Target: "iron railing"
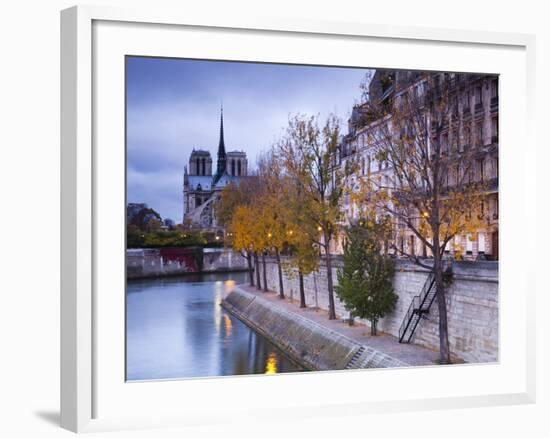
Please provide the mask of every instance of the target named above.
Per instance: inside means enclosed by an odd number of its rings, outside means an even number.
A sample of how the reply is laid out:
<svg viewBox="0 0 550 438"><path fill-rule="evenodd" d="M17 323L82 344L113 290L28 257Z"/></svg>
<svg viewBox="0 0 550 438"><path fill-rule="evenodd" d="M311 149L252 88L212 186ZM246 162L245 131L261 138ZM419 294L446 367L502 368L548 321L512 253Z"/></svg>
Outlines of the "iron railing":
<svg viewBox="0 0 550 438"><path fill-rule="evenodd" d="M409 343L416 329L423 314L428 313L436 295L435 278L433 270L428 276L419 295L414 296L407 311L399 330L399 343Z"/></svg>

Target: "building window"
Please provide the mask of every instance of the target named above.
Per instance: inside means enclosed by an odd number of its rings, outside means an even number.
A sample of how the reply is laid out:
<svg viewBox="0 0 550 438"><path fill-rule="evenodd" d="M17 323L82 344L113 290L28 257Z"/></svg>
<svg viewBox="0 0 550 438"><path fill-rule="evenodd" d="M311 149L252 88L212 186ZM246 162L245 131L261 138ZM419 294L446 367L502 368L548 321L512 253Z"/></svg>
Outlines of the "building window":
<svg viewBox="0 0 550 438"><path fill-rule="evenodd" d="M446 133L442 135L441 148L442 153L445 154L448 152L449 138L448 133Z"/></svg>
<svg viewBox="0 0 550 438"><path fill-rule="evenodd" d="M473 242L470 235L466 236L466 252L470 254L472 253L473 249Z"/></svg>
<svg viewBox="0 0 550 438"><path fill-rule="evenodd" d="M480 181L483 182L484 180L484 160L482 159L478 161L479 171Z"/></svg>
<svg viewBox="0 0 550 438"><path fill-rule="evenodd" d="M205 158L202 158L202 175L205 175L206 173L206 162Z"/></svg>
<svg viewBox="0 0 550 438"><path fill-rule="evenodd" d="M457 115L459 110L458 109L458 97L455 95L452 99L452 113L453 115Z"/></svg>
<svg viewBox="0 0 550 438"><path fill-rule="evenodd" d="M235 174L235 161L233 158L231 161L231 175L234 176Z"/></svg>
<svg viewBox="0 0 550 438"><path fill-rule="evenodd" d="M242 169L241 166L241 162L240 160L237 162L237 166L238 176L241 176Z"/></svg>
<svg viewBox="0 0 550 438"><path fill-rule="evenodd" d="M478 236L478 252L483 253L485 253L486 249L485 240L485 234L481 233L479 233Z"/></svg>
<svg viewBox="0 0 550 438"><path fill-rule="evenodd" d="M475 101L476 105L481 105L482 103L482 88L481 86L477 86L475 89Z"/></svg>
<svg viewBox="0 0 550 438"><path fill-rule="evenodd" d="M464 130L464 149L466 149L470 146L471 140L471 132L469 127L466 127Z"/></svg>
<svg viewBox="0 0 550 438"><path fill-rule="evenodd" d="M456 128L452 133L452 146L453 152L458 152L459 150L458 134Z"/></svg>
<svg viewBox="0 0 550 438"><path fill-rule="evenodd" d="M471 105L471 95L470 91L466 91L464 95L463 96L463 104L464 108L469 109Z"/></svg>
<svg viewBox="0 0 550 438"><path fill-rule="evenodd" d="M476 127L476 141L478 146L482 146L484 144L483 137L483 126L480 122Z"/></svg>

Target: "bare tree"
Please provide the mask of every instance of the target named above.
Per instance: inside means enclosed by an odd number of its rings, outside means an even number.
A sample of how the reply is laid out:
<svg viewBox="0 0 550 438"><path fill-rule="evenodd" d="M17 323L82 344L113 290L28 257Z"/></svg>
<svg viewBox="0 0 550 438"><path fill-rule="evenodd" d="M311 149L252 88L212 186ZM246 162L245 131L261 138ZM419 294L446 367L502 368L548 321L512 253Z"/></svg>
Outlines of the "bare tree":
<svg viewBox="0 0 550 438"><path fill-rule="evenodd" d="M394 238L391 245L395 253L407 257L419 265L434 273L439 320L440 348L440 363L450 363L447 316L444 281L444 253L449 242L457 235L470 234L480 227L484 185L475 175L475 162L481 151L467 140L461 142L459 138L450 139L450 132L458 132L458 95L452 78L445 74L435 73L423 73L401 84L385 76L386 83L375 77L365 89L365 102L362 113L366 124L372 156L382 171L361 180L361 188L353 198L364 208L373 210L382 215L389 215L394 218ZM399 243L407 232L416 237L433 256L433 264L413 251L406 252ZM382 82L383 92L379 93L372 81L377 79Z"/></svg>
<svg viewBox="0 0 550 438"><path fill-rule="evenodd" d="M315 235L310 236L313 242L322 248L325 258L329 304L329 319L336 319L332 270L332 260L331 247L336 237L337 225L341 218L340 202L344 192L346 178L352 173L353 169L349 165L342 168L333 166L339 141L339 122L334 116L330 116L326 121L323 126L319 126L318 117L309 117L298 115L289 120L289 124L285 134L276 147L279 154L284 172L290 177L299 190L303 207L301 220L315 227L305 226L305 230L314 230Z"/></svg>

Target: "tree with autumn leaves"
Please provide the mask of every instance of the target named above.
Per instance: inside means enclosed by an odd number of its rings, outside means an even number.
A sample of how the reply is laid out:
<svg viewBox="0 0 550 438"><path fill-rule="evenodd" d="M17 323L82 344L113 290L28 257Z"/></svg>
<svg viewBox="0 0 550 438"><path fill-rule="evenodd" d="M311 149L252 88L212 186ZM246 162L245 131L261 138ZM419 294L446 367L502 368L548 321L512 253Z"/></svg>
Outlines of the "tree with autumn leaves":
<svg viewBox="0 0 550 438"><path fill-rule="evenodd" d="M284 298L284 288L282 263L280 255L288 243L289 238L292 234L284 209L283 183L276 171L276 163L272 155L266 154L260 159L258 174L241 180L239 184L230 184L222 190L219 201L216 206L216 213L218 222L227 228L227 241L235 249L246 255L249 264L250 286L256 284L257 288L261 289L259 256L261 255L264 269L264 290L267 290L267 280L265 272L265 253L271 253L276 257L279 275L279 297Z"/></svg>
<svg viewBox="0 0 550 438"><path fill-rule="evenodd" d="M234 183L227 185L221 192L218 202L215 203L215 214L218 223L226 228L227 231L225 241L232 246L234 250L239 252L247 260L249 275L249 282L252 287L254 285L253 256L257 246L253 236L245 231L251 228L254 223L254 208L259 187L259 182L257 178L253 176L247 178L243 178L238 185Z"/></svg>
<svg viewBox="0 0 550 438"><path fill-rule="evenodd" d="M299 285L300 307L305 309L306 305L304 283L304 277L319 269L319 246L316 240L319 234L317 225L307 214L308 205L304 200L301 187L285 169L285 162L276 148L270 155L269 168L270 179L276 179L273 183L268 184L269 187L277 187L270 199L275 201L279 208L279 216L286 225L285 235L285 249L288 255L286 266L286 272L289 279L297 275ZM278 170L275 174L272 169Z"/></svg>
<svg viewBox="0 0 550 438"><path fill-rule="evenodd" d="M329 304L329 319L336 319L332 265L332 251L338 232L338 226L343 217L341 202L345 193L347 180L354 172L357 166L350 160L343 166L337 165L336 159L340 140L340 121L334 116L329 116L321 126L317 117L313 116L296 115L290 119L284 135L277 145L276 149L285 174L293 183L296 202L295 208L299 208L297 220L303 227L303 232L311 242L322 250L326 267Z"/></svg>
<svg viewBox="0 0 550 438"><path fill-rule="evenodd" d="M321 255L326 266L329 301L329 319L336 319L332 265L332 249L335 243L338 225L342 218L340 206L346 185L346 179L352 175L354 168L350 163L342 168L336 165L335 158L338 148L340 133L340 122L332 115L321 125L317 117L297 115L290 118L289 123L281 139L259 161L257 181L251 194L246 187L244 195L240 186L229 186L223 190L217 212L223 223L227 224L234 248L251 254L268 252L274 255L278 265L279 289L280 298L284 298L283 264L281 253L288 254L285 262L291 270L298 273L300 292L300 305L305 308L304 276L318 269Z"/></svg>
<svg viewBox="0 0 550 438"><path fill-rule="evenodd" d="M450 363L450 356L444 279L445 269L444 256L447 246L455 236L473 234L482 227L484 194L484 183L475 177L475 164L480 152L472 143L459 148L459 141L449 142L448 131L458 129L458 107L456 91L447 75L436 73L424 73L412 84L400 85L393 81L394 93L391 97L374 95L369 87L365 88L363 109L372 157L387 171L360 179L360 189L353 192L353 201L364 211L374 212L381 217L393 217L394 230L391 246L396 254L410 259L417 264L434 273L439 321L440 347L440 363ZM433 258L431 262L412 251L405 252L399 243L406 233L410 233L420 240Z"/></svg>

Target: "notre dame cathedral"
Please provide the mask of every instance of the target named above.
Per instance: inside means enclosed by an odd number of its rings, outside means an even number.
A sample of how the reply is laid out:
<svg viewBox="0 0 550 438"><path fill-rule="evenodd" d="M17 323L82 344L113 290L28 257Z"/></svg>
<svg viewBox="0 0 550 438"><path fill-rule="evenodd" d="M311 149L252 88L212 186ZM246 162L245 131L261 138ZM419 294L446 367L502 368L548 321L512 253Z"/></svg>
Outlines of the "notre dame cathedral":
<svg viewBox="0 0 550 438"><path fill-rule="evenodd" d="M206 229L213 229L217 228L214 212L214 205L220 195L220 191L231 182L238 183L240 179L247 176L247 157L244 151L232 151L226 152L224 140L223 107L221 111L219 142L217 156L217 165L215 174L212 173L212 159L209 150L193 149L189 159L189 167L185 166L184 175L183 198L183 223L195 228Z"/></svg>

